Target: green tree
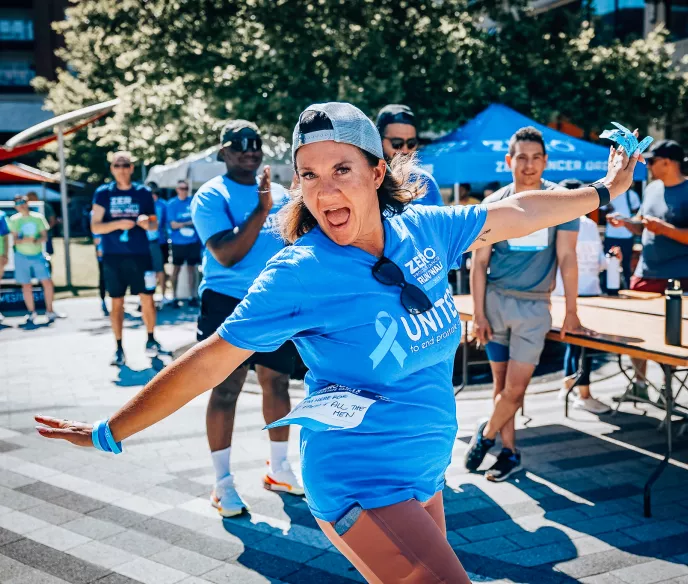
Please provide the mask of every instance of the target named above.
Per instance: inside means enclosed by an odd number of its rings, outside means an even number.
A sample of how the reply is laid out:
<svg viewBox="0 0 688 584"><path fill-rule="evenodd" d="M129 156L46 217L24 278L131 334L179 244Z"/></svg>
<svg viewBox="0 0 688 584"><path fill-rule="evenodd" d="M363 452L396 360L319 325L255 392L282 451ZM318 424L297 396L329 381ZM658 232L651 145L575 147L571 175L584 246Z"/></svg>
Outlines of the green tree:
<svg viewBox="0 0 688 584"><path fill-rule="evenodd" d="M147 164L166 162L216 143L219 126L228 118L242 117L254 120L267 131L289 138L299 112L312 101L349 100L372 116L384 103L406 102L419 114L425 130L444 131L463 123L492 102L501 102L545 122L561 115L591 132L615 119L644 128L653 120L668 117L682 106L687 80L672 64L663 33L628 45L595 46L593 27L579 14L566 11L534 16L525 6L511 3L507 12L497 0L132 0L74 0L66 20L55 25L66 41L60 55L69 67L54 84L38 78L35 86L48 93L48 107L58 113L117 96L123 101L114 114L69 141L69 170L72 177L97 181L107 172L104 153L114 148L127 148Z"/></svg>

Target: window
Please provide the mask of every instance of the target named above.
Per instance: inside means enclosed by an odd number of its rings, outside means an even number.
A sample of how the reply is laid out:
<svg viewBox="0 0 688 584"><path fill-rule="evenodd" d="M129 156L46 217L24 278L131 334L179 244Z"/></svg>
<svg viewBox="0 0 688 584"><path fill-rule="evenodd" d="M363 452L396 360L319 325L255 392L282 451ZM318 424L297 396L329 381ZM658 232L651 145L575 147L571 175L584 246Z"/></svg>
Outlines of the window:
<svg viewBox="0 0 688 584"><path fill-rule="evenodd" d="M0 41L34 41L34 36L33 23L31 19L25 18L0 17Z"/></svg>
<svg viewBox="0 0 688 584"><path fill-rule="evenodd" d="M11 86L24 87L29 87L31 81L36 75L34 67L30 62L19 60L15 61L11 60L0 61L0 86L7 87Z"/></svg>
<svg viewBox="0 0 688 584"><path fill-rule="evenodd" d="M683 39L688 37L688 0L672 0L666 3L667 11L667 25L670 31L672 40L676 40Z"/></svg>

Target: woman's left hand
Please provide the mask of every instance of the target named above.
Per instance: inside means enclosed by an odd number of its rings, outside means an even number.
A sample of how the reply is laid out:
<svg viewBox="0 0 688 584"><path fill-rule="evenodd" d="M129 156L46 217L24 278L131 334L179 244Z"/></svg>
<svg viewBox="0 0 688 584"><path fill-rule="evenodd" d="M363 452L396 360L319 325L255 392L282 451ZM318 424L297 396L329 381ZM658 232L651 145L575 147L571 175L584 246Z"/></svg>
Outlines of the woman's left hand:
<svg viewBox="0 0 688 584"><path fill-rule="evenodd" d="M630 158L623 147L614 148L613 145L610 149L607 174L601 182L608 188L612 199L624 193L632 186L634 169L638 160L644 161L642 155L636 150ZM638 132L636 129L633 134L638 137Z"/></svg>
<svg viewBox="0 0 688 584"><path fill-rule="evenodd" d="M35 416L35 421L44 425L36 428L40 435L47 438L60 439L65 440L78 446L89 447L93 447L92 434L93 425L90 424L54 418L46 416Z"/></svg>

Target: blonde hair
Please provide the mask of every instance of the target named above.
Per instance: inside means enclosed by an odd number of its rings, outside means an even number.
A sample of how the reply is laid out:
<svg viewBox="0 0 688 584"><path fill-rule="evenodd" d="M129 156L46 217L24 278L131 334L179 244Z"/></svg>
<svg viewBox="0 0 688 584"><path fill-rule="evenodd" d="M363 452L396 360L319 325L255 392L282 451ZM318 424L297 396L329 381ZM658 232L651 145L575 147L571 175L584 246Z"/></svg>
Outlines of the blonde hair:
<svg viewBox="0 0 688 584"><path fill-rule="evenodd" d="M405 209L408 204L425 196L427 188L425 181L412 177L417 161L415 154L409 155L398 154L392 160L387 169L383 182L377 190L379 204L381 215L388 216L399 214ZM281 235L287 242L292 243L297 239L307 233L317 225L317 221L305 205L301 188L298 187L290 191L291 200L279 211L278 218ZM371 167L377 166L380 159L361 149Z"/></svg>

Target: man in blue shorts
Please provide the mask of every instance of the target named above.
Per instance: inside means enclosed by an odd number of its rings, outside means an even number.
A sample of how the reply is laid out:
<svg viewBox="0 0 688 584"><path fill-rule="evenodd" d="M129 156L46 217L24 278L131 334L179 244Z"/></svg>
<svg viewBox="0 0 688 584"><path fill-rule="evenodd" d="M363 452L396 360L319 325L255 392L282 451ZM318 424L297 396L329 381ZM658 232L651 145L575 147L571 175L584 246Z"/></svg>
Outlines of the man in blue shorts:
<svg viewBox="0 0 688 584"><path fill-rule="evenodd" d="M524 237L502 241L474 252L471 273L471 290L475 308L474 324L476 336L486 349L492 372L495 405L491 418L480 424L466 454L465 466L475 472L500 433L503 448L495 463L486 473L486 479L497 482L502 481L521 468L521 453L516 449L514 420L545 344L545 338L551 327L550 301L558 266L561 272L566 302L566 315L561 332L575 332L581 328L577 314L578 272L576 253L579 219L558 226L542 229ZM543 135L533 127L520 128L511 138L506 163L512 170L513 182L486 198L484 204L496 202L526 191L560 189L559 185L541 179L548 163Z"/></svg>
<svg viewBox="0 0 688 584"><path fill-rule="evenodd" d="M158 226L155 216L155 206L150 189L140 184L131 182L134 167L130 153L121 151L114 154L111 159L110 169L115 180L100 186L94 193L91 228L93 234L102 236L103 254L103 266L106 289L112 300L111 323L117 346L112 365L125 366L125 356L122 343L122 334L124 318L124 297L128 288L132 294L139 295L144 323L148 334L145 350L147 356L154 357L163 351L154 337L154 329L156 321L156 312L153 297L156 285L156 278L151 259L147 231L154 231Z"/></svg>
<svg viewBox="0 0 688 584"><path fill-rule="evenodd" d="M416 126L416 119L413 112L408 106L399 104L389 104L380 110L377 117L376 124L382 140L384 155L388 162L397 154L409 155L417 151L419 144ZM417 201L416 204L442 206L444 203L437 183L430 173L416 165L414 172L416 179L424 182L427 190L425 196Z"/></svg>
<svg viewBox="0 0 688 584"><path fill-rule="evenodd" d="M14 242L15 280L22 285L22 292L25 304L29 313L26 323L33 324L36 318L35 305L33 294L32 278L39 280L43 288L46 308L46 315L50 323L57 318L63 318L64 315L56 313L53 308L54 287L51 277L49 263L43 248L48 236L49 225L42 214L30 210L28 197L21 195L16 195L15 202L16 214L10 217L8 223Z"/></svg>
<svg viewBox="0 0 688 584"><path fill-rule="evenodd" d="M287 191L279 185L270 183L269 169L265 170L259 184L255 175L262 162L262 140L257 125L244 120L235 120L226 124L221 133L218 159L225 162L227 172L203 184L190 202L193 223L205 247L203 261L203 279L200 286L201 304L197 338L201 341L213 335L244 297L269 260L285 246L277 231L276 213L288 200ZM237 400L246 378L249 364L254 365L263 393L263 412L267 424L277 420L290 412L289 378L294 368L296 351L291 343L286 343L273 352L257 353L211 392L207 413L207 435L216 476L215 487L211 495L211 503L224 518L241 514L246 507L236 490L230 468L231 443ZM302 495L304 491L299 478L293 472L287 459L288 427L269 429L270 445L269 468L263 480L266 489Z"/></svg>

